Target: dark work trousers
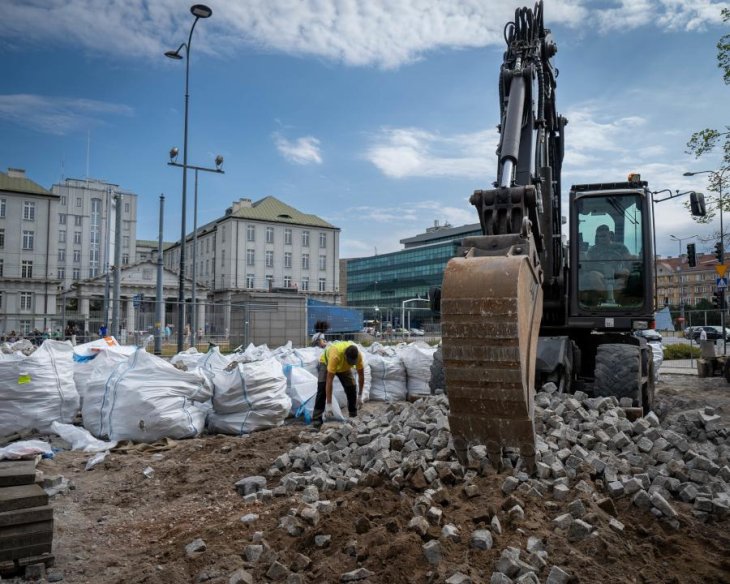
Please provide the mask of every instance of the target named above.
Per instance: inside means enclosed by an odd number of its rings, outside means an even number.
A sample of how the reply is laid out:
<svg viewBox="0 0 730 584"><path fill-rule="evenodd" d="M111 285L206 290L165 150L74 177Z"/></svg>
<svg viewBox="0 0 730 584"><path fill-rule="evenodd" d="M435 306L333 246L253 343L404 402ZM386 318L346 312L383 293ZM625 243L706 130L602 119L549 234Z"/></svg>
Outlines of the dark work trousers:
<svg viewBox="0 0 730 584"><path fill-rule="evenodd" d="M326 364L320 362L318 365L318 381L317 392L313 414L313 421L314 425L321 425L323 421L322 417L324 412L326 401L326 388L327 368ZM357 392L352 369L345 372L335 374L342 384L347 398L349 417L356 417L357 413ZM333 400L335 399L333 386Z"/></svg>

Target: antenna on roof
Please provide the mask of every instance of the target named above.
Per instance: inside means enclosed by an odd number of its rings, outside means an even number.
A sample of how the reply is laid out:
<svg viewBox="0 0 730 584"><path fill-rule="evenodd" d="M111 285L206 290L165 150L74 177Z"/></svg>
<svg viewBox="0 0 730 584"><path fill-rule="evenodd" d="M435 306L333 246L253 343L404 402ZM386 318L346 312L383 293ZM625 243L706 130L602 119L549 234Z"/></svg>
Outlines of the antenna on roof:
<svg viewBox="0 0 730 584"><path fill-rule="evenodd" d="M375 245L374 248L374 255L378 255L377 247Z"/></svg>

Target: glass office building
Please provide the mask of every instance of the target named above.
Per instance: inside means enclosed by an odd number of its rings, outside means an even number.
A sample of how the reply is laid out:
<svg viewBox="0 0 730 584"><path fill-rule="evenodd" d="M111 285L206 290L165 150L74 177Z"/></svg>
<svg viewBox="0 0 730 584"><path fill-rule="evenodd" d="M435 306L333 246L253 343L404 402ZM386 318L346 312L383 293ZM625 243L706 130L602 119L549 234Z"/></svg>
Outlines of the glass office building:
<svg viewBox="0 0 730 584"><path fill-rule="evenodd" d="M392 323L395 328L409 324L400 322L404 301L419 298L427 299L430 287L441 285L445 267L449 259L457 255L461 240L466 236L481 235L479 223L454 228L447 224L442 226L437 223L426 232L400 241L404 249L396 252L360 258L352 258L347 261L347 305L361 309L365 319L381 320ZM410 326L417 327L434 321L434 314L427 310L428 304L424 303L408 303L408 307L422 310L410 310Z"/></svg>

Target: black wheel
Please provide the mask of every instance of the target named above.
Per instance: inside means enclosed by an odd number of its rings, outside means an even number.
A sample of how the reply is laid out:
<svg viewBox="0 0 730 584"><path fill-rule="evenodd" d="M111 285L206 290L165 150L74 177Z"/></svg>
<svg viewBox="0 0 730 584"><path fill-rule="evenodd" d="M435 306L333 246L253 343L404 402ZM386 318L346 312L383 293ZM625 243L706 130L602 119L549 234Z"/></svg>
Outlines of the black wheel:
<svg viewBox="0 0 730 584"><path fill-rule="evenodd" d="M642 392L642 405L644 416L654 409L655 383L656 372L653 357L650 351L648 365L648 376Z"/></svg>
<svg viewBox="0 0 730 584"><path fill-rule="evenodd" d="M435 395L439 393L447 393L445 382L445 378L442 352L442 348L440 345L434 355L430 370L431 375L429 383L430 390L432 395Z"/></svg>
<svg viewBox="0 0 730 584"><path fill-rule="evenodd" d="M594 390L595 396L615 396L619 399L626 397L632 398L635 406L643 406L641 375L641 352L640 347L626 344L605 344L599 346L597 350L595 370Z"/></svg>

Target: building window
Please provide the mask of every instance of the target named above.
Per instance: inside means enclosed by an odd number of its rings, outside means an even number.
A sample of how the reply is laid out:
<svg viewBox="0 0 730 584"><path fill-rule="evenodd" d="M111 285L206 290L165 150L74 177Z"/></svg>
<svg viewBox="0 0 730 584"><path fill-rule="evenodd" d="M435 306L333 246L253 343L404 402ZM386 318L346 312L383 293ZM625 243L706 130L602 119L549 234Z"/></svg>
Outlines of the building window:
<svg viewBox="0 0 730 584"><path fill-rule="evenodd" d="M327 264L327 256L325 255L320 255L319 258L319 269L322 270L326 270Z"/></svg>
<svg viewBox="0 0 730 584"><path fill-rule="evenodd" d="M83 217L79 215L78 215L74 217L74 225L77 226L82 226Z"/></svg>
<svg viewBox="0 0 730 584"><path fill-rule="evenodd" d="M98 230L95 230L90 233L90 242L93 246L93 244L98 244L99 240L100 234ZM143 256L142 259L146 259Z"/></svg>
<svg viewBox="0 0 730 584"><path fill-rule="evenodd" d="M292 283L291 276L284 276L284 287L286 288L290 288L292 287Z"/></svg>
<svg viewBox="0 0 730 584"><path fill-rule="evenodd" d="M267 290L268 289L272 289L270 288L273 287L273 283L274 279L273 275L269 274L268 273L265 277Z"/></svg>
<svg viewBox="0 0 730 584"><path fill-rule="evenodd" d="M82 208L82 199L81 197L77 197L76 200L76 207L80 208L81 206Z"/></svg>
<svg viewBox="0 0 730 584"><path fill-rule="evenodd" d="M59 213L59 224L64 225L66 225L66 214L61 213L60 215Z"/></svg>
<svg viewBox="0 0 730 584"><path fill-rule="evenodd" d="M76 281L79 280L80 280L80 268L73 268L72 273L72 279Z"/></svg>
<svg viewBox="0 0 730 584"><path fill-rule="evenodd" d="M6 215L6 199L2 198L1 200L0 198L0 218L4 218Z"/></svg>
<svg viewBox="0 0 730 584"><path fill-rule="evenodd" d="M309 277L304 277L302 278L301 283L301 288L304 292L309 290Z"/></svg>
<svg viewBox="0 0 730 584"><path fill-rule="evenodd" d="M94 278L98 276L99 274L99 269L94 267L90 269L90 273L89 276L90 278Z"/></svg>
<svg viewBox="0 0 730 584"><path fill-rule="evenodd" d="M325 292L326 290L326 278L319 278L319 286L318 288L319 292Z"/></svg>
<svg viewBox="0 0 730 584"><path fill-rule="evenodd" d="M80 263L81 259L81 251L79 250L74 250L73 253L73 263Z"/></svg>
<svg viewBox="0 0 730 584"><path fill-rule="evenodd" d="M22 250L33 250L34 244L34 231L24 230L22 238Z"/></svg>
<svg viewBox="0 0 730 584"><path fill-rule="evenodd" d="M19 320L19 332L24 335L29 335L31 331L31 320L27 320L23 319L24 320Z"/></svg>
<svg viewBox="0 0 730 584"><path fill-rule="evenodd" d="M74 244L79 245L82 243L82 233L79 231L75 231L74 234Z"/></svg>
<svg viewBox="0 0 730 584"><path fill-rule="evenodd" d="M284 267L287 268L291 268L292 266L292 253L290 252L285 252L284 257Z"/></svg>
<svg viewBox="0 0 730 584"><path fill-rule="evenodd" d="M28 201L24 201L23 210L23 220L35 221L35 203Z"/></svg>
<svg viewBox="0 0 730 584"><path fill-rule="evenodd" d="M123 230L125 231L129 231L131 227L131 221L125 220L123 222Z"/></svg>
<svg viewBox="0 0 730 584"><path fill-rule="evenodd" d="M266 230L266 243L270 243L268 244L274 243L274 228L272 227L267 227Z"/></svg>
<svg viewBox="0 0 730 584"><path fill-rule="evenodd" d="M287 245L291 245L292 243L292 229L288 228L286 228L284 234L284 239L285 239L284 243Z"/></svg>
<svg viewBox="0 0 730 584"><path fill-rule="evenodd" d="M65 206L67 202L67 197L65 196L61 196L60 200L60 204L63 206Z"/></svg>
<svg viewBox="0 0 730 584"><path fill-rule="evenodd" d="M60 230L59 233L59 240L58 238L59 243L65 243L66 241L66 231L64 230Z"/></svg>
<svg viewBox="0 0 730 584"><path fill-rule="evenodd" d="M255 241L255 226L253 225L247 225L247 241L251 242Z"/></svg>
<svg viewBox="0 0 730 584"><path fill-rule="evenodd" d="M320 233L319 238L319 244L320 248L326 248L327 242L327 234L325 233Z"/></svg>
<svg viewBox="0 0 730 584"><path fill-rule="evenodd" d="M4 259L0 258L0 277L2 277L4 272Z"/></svg>
<svg viewBox="0 0 730 584"><path fill-rule="evenodd" d="M0 229L0 249L4 248L5 238L5 232L4 228L2 229Z"/></svg>
<svg viewBox="0 0 730 584"><path fill-rule="evenodd" d="M124 205L124 211L125 213L129 213L130 211L130 203L126 202Z"/></svg>
<svg viewBox="0 0 730 584"><path fill-rule="evenodd" d="M3 293L4 292L0 291L0 309L2 309L3 303Z"/></svg>
<svg viewBox="0 0 730 584"><path fill-rule="evenodd" d="M66 256L65 249L59 249L58 252L58 261L61 263L65 262L66 258Z"/></svg>
<svg viewBox="0 0 730 584"><path fill-rule="evenodd" d="M129 263L129 255L127 254L123 254L122 257L122 264L124 265L128 265Z"/></svg>
<svg viewBox="0 0 730 584"><path fill-rule="evenodd" d="M221 239L222 243L225 243L226 239L226 226L224 225L222 226L221 227Z"/></svg>
<svg viewBox="0 0 730 584"><path fill-rule="evenodd" d="M33 295L32 292L20 292L20 309L27 311L32 310L32 299Z"/></svg>
<svg viewBox="0 0 730 584"><path fill-rule="evenodd" d="M221 267L225 267L225 250L221 250Z"/></svg>
<svg viewBox="0 0 730 584"><path fill-rule="evenodd" d="M123 236L123 247L125 248L129 248L130 239L129 236Z"/></svg>
<svg viewBox="0 0 730 584"><path fill-rule="evenodd" d="M309 268L309 254L303 254L302 257L302 269L308 270Z"/></svg>
<svg viewBox="0 0 730 584"><path fill-rule="evenodd" d="M246 262L248 266L254 266L255 264L255 250L249 248L246 252L246 258L247 262Z"/></svg>
<svg viewBox="0 0 730 584"><path fill-rule="evenodd" d="M254 274L248 273L246 276L246 288L250 289L254 288Z"/></svg>
<svg viewBox="0 0 730 584"><path fill-rule="evenodd" d="M210 243L211 239L210 237L206 239L206 253L209 253L210 251Z"/></svg>
<svg viewBox="0 0 730 584"><path fill-rule="evenodd" d="M274 257L273 251L266 251L265 254L265 266L268 267L273 267L274 263L274 260L273 255Z"/></svg>
<svg viewBox="0 0 730 584"><path fill-rule="evenodd" d="M305 247L309 247L309 231L303 231L302 234L302 246Z"/></svg>
<svg viewBox="0 0 730 584"><path fill-rule="evenodd" d="M62 279L61 280L65 279L65 268L63 267L59 267L57 273L58 279Z"/></svg>

